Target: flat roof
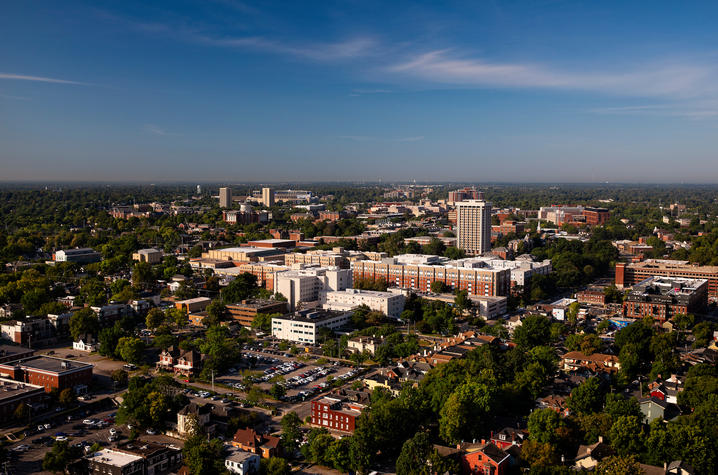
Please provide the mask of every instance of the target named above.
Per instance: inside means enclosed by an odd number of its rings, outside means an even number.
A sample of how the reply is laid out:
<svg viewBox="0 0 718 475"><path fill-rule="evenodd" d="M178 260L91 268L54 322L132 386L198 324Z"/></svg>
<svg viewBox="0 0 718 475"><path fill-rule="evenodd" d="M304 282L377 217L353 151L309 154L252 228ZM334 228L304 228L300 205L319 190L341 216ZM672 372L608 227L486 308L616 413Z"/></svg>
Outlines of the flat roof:
<svg viewBox="0 0 718 475"><path fill-rule="evenodd" d="M42 386L25 383L5 378L0 378L0 401L13 398L21 395L39 391L44 393L44 387Z"/></svg>
<svg viewBox="0 0 718 475"><path fill-rule="evenodd" d="M85 363L77 361L58 358L42 355L38 355L10 362L0 363L0 366L22 366L33 369L59 373L74 371L78 369L93 368L92 364Z"/></svg>
<svg viewBox="0 0 718 475"><path fill-rule="evenodd" d="M297 321L309 323L320 323L329 320L347 315L351 315L352 311L334 311L322 309L315 309L304 314L298 314L298 313L277 317L272 317L272 320L278 320Z"/></svg>
<svg viewBox="0 0 718 475"><path fill-rule="evenodd" d="M270 244L281 243L292 243L296 242L294 240L284 239L266 239L262 240L252 240L247 242L256 243Z"/></svg>
<svg viewBox="0 0 718 475"><path fill-rule="evenodd" d="M91 461L98 462L117 467L122 467L135 462L143 460L142 457L110 449L103 449L100 451L87 458Z"/></svg>
<svg viewBox="0 0 718 475"><path fill-rule="evenodd" d="M275 253L281 250L280 249L272 248L261 248L249 246L244 247L233 247L227 248L213 249L210 251L219 252L240 253L247 254L270 253Z"/></svg>
<svg viewBox="0 0 718 475"><path fill-rule="evenodd" d="M4 357L16 355L21 355L34 352L34 350L30 349L17 345L0 344L0 357Z"/></svg>

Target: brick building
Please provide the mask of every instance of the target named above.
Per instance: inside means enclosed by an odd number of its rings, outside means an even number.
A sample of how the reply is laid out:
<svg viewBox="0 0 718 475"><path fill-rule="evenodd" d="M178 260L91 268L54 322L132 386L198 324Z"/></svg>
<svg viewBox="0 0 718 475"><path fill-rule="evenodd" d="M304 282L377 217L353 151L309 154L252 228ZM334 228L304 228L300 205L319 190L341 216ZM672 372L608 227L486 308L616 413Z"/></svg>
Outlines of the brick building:
<svg viewBox="0 0 718 475"><path fill-rule="evenodd" d="M0 375L14 380L41 386L49 393L54 389L61 391L68 388L73 389L77 392L84 392L92 380L93 365L85 363L47 356L34 356L10 362L0 363Z"/></svg>
<svg viewBox="0 0 718 475"><path fill-rule="evenodd" d="M277 313L284 314L288 311L287 302L267 299L247 299L238 303L230 304L226 306L228 312L232 319L236 321L245 327L251 327L253 321L257 314L273 314Z"/></svg>
<svg viewBox="0 0 718 475"><path fill-rule="evenodd" d="M718 266L700 266L688 264L688 261L650 259L642 262L628 263L620 262L616 264L616 269L615 276L616 286L620 289L632 286L653 276L678 277L692 279L706 279L708 282L708 297L712 299L718 299Z"/></svg>
<svg viewBox="0 0 718 475"><path fill-rule="evenodd" d="M708 283L707 279L693 279L655 276L647 279L633 287L623 304L623 313L625 317L639 318L650 316L662 321L669 320L678 314L699 313L705 311L707 304Z"/></svg>
<svg viewBox="0 0 718 475"><path fill-rule="evenodd" d="M360 416L365 407L363 404L353 402L345 398L326 396L321 396L311 402L311 423L316 426L347 433L352 433L355 428L356 418Z"/></svg>

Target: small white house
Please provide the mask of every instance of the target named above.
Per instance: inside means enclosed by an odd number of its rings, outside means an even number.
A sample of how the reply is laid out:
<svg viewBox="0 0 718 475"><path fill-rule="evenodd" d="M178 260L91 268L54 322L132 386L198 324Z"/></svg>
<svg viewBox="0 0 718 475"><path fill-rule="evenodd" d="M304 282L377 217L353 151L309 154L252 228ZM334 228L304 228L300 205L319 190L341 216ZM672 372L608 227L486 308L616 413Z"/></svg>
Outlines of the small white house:
<svg viewBox="0 0 718 475"><path fill-rule="evenodd" d="M257 474L259 473L260 463L260 459L259 455L239 449L239 448L227 446L227 454L225 458L225 466L230 473L242 475Z"/></svg>
<svg viewBox="0 0 718 475"><path fill-rule="evenodd" d="M73 349L80 351L90 352L98 350L97 349L97 344L95 343L85 342L85 341L81 339L78 341L73 342Z"/></svg>

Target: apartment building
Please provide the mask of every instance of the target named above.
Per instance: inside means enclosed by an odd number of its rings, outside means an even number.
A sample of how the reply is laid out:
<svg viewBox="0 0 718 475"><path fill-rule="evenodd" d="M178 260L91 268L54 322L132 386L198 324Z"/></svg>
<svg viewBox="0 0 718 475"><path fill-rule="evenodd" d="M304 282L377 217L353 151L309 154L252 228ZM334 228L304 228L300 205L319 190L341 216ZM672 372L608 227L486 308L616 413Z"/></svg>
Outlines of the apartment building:
<svg viewBox="0 0 718 475"><path fill-rule="evenodd" d="M464 250L470 255L481 255L490 250L491 244L491 203L483 200L469 200L456 203L457 221L457 247Z"/></svg>
<svg viewBox="0 0 718 475"><path fill-rule="evenodd" d="M343 290L352 286L352 269L310 267L277 273L276 278L275 292L281 293L288 301L290 311L297 309L300 303L315 302L319 300L319 292L324 291L334 291Z"/></svg>
<svg viewBox="0 0 718 475"><path fill-rule="evenodd" d="M303 310L290 315L272 318L272 336L279 339L305 344L315 345L318 341L318 330L321 328L338 329L350 323L351 321L352 312L331 311L319 309L313 310Z"/></svg>
<svg viewBox="0 0 718 475"><path fill-rule="evenodd" d="M653 259L649 259L641 262L629 263L620 262L616 264L615 280L617 288L621 289L632 286L652 276L659 276L694 279L706 279L708 282L708 297L713 300L718 299L718 266L705 266L691 265L688 261Z"/></svg>
<svg viewBox="0 0 718 475"><path fill-rule="evenodd" d="M353 261L351 267L354 279L383 280L387 282L389 286L410 289L422 292L429 292L432 282L441 282L453 290L466 290L470 295L489 296L505 296L509 295L511 283L511 270L507 268L497 268L486 262L469 266L462 265L462 260L453 261L437 256L409 255L402 255L380 261Z"/></svg>
<svg viewBox="0 0 718 475"><path fill-rule="evenodd" d="M330 310L347 311L362 305L365 305L372 310L381 312L392 318L398 318L404 309L405 298L404 295L390 292L383 292L349 288L339 291L322 291L319 295L319 301L322 307Z"/></svg>
<svg viewBox="0 0 718 475"><path fill-rule="evenodd" d="M708 283L707 279L698 279L678 278L659 276L653 276L634 286L623 303L623 312L625 317L639 318L650 316L662 321L669 320L676 315L692 313L701 313L705 311L707 304Z"/></svg>

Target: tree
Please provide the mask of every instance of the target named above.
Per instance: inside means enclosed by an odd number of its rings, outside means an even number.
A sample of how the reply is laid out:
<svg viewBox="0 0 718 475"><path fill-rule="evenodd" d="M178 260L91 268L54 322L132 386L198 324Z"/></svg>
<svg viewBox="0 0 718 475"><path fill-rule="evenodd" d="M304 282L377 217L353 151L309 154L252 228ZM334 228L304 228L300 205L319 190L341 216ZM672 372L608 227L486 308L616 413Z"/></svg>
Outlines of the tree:
<svg viewBox="0 0 718 475"><path fill-rule="evenodd" d="M640 406L636 398L632 397L627 399L620 394L612 393L607 393L605 399L604 412L610 415L615 420L622 416L634 416L641 420L643 419L643 415L640 409Z"/></svg>
<svg viewBox="0 0 718 475"><path fill-rule="evenodd" d="M111 373L111 378L116 384L120 386L124 386L127 385L128 379L128 372L124 370L120 369L116 370Z"/></svg>
<svg viewBox="0 0 718 475"><path fill-rule="evenodd" d="M433 448L428 433L421 431L416 433L413 437L404 442L399 456L396 461L396 471L397 475L429 475L430 469L426 463Z"/></svg>
<svg viewBox="0 0 718 475"><path fill-rule="evenodd" d="M83 455L78 447L70 446L67 441L56 441L53 445L52 450L45 454L42 463L42 469L56 473L63 473L69 463Z"/></svg>
<svg viewBox="0 0 718 475"><path fill-rule="evenodd" d="M143 341L135 337L123 337L118 340L117 351L121 359L129 363L138 364L143 360L145 345Z"/></svg>
<svg viewBox="0 0 718 475"><path fill-rule="evenodd" d="M447 442L454 443L462 439L467 439L480 433L483 428L480 422L487 423L487 419L495 405L496 389L495 384L485 384L469 381L458 387L449 397L440 412L439 427L440 436Z"/></svg>
<svg viewBox="0 0 718 475"><path fill-rule="evenodd" d="M208 326L218 325L222 321L225 319L227 308L221 300L214 300L206 307L207 316L203 322Z"/></svg>
<svg viewBox="0 0 718 475"><path fill-rule="evenodd" d="M622 456L641 453L643 450L645 442L645 436L641 422L641 419L635 416L621 416L616 420L611 429L610 434L611 444L618 454Z"/></svg>
<svg viewBox="0 0 718 475"><path fill-rule="evenodd" d="M70 388L66 388L60 392L59 397L59 401L60 405L67 407L75 402L76 398L74 391Z"/></svg>
<svg viewBox="0 0 718 475"><path fill-rule="evenodd" d="M440 281L433 281L430 285L430 289L432 293L438 293L436 294L443 293L449 291L449 288L444 282Z"/></svg>
<svg viewBox="0 0 718 475"><path fill-rule="evenodd" d="M263 475L288 475L291 471L288 463L286 459L279 457L271 457L267 459L261 459L260 472Z"/></svg>
<svg viewBox="0 0 718 475"><path fill-rule="evenodd" d="M528 424L529 435L530 439L542 443L554 444L558 442L559 438L559 431L564 425L560 415L554 410L546 408L534 410L529 417Z"/></svg>
<svg viewBox="0 0 718 475"><path fill-rule="evenodd" d="M225 472L223 452L224 449L222 441L218 439L212 439L208 441L200 434L195 434L187 439L183 448L183 463L189 468L191 475L210 475Z"/></svg>
<svg viewBox="0 0 718 475"><path fill-rule="evenodd" d="M252 274L245 272L236 277L230 284L221 291L222 300L228 304L239 302L242 300L252 297L258 290L257 281L257 277Z"/></svg>
<svg viewBox="0 0 718 475"><path fill-rule="evenodd" d="M156 308L151 308L146 317L145 321L147 328L151 329L155 329L161 325L165 320L165 315L160 309Z"/></svg>
<svg viewBox="0 0 718 475"><path fill-rule="evenodd" d="M124 330L117 321L112 327L104 328L99 333L98 339L100 344L97 351L102 355L114 358L119 358L118 345L120 339L126 334Z"/></svg>
<svg viewBox="0 0 718 475"><path fill-rule="evenodd" d="M535 440L527 440L522 444L521 451L521 459L528 465L533 468L547 467L555 465L559 463L559 455L557 450L552 444L545 442L539 442Z"/></svg>
<svg viewBox="0 0 718 475"><path fill-rule="evenodd" d="M163 350L168 348L176 343L176 339L173 335L169 334L161 334L156 336L153 342L154 346Z"/></svg>
<svg viewBox="0 0 718 475"><path fill-rule="evenodd" d="M539 315L529 315L523 320L521 325L514 331L513 340L520 348L527 350L536 346L544 345L550 340L551 330L551 321L546 317Z"/></svg>
<svg viewBox="0 0 718 475"><path fill-rule="evenodd" d="M280 399L286 394L286 390L285 386L282 385L277 383L275 383L271 386L270 391L270 393L272 397L279 400Z"/></svg>
<svg viewBox="0 0 718 475"><path fill-rule="evenodd" d="M629 455L627 456L610 456L605 458L598 463L595 473L598 475L642 475L644 472L640 465L636 455Z"/></svg>
<svg viewBox="0 0 718 475"><path fill-rule="evenodd" d="M567 401L567 405L573 412L581 414L586 414L600 411L604 400L604 396L597 377L593 377L586 380L572 391Z"/></svg>
<svg viewBox="0 0 718 475"><path fill-rule="evenodd" d="M302 437L301 428L302 423L296 412L292 411L283 416L281 420L282 434L281 439L284 453L292 456L298 448L298 441L300 441Z"/></svg>
<svg viewBox="0 0 718 475"><path fill-rule="evenodd" d="M23 422L27 422L27 419L30 412L29 407L24 403L22 402L18 404L13 413L13 417L16 421Z"/></svg>
<svg viewBox="0 0 718 475"><path fill-rule="evenodd" d="M468 296L468 292L465 290L460 290L456 292L454 302L455 306L459 312L463 312L465 310L472 309L473 303Z"/></svg>
<svg viewBox="0 0 718 475"><path fill-rule="evenodd" d="M145 262L138 262L133 266L132 277L133 284L139 287L141 286L148 285L154 283L154 277L152 267L149 263Z"/></svg>
<svg viewBox="0 0 718 475"><path fill-rule="evenodd" d="M69 325L71 334L74 340L77 341L88 336L97 334L99 327L99 320L92 308L86 307L74 313L70 318Z"/></svg>

